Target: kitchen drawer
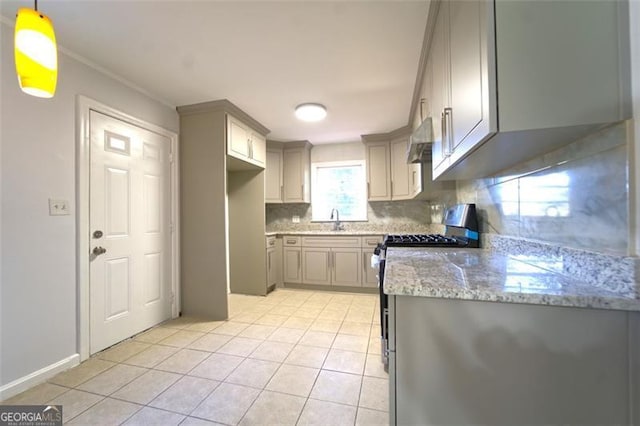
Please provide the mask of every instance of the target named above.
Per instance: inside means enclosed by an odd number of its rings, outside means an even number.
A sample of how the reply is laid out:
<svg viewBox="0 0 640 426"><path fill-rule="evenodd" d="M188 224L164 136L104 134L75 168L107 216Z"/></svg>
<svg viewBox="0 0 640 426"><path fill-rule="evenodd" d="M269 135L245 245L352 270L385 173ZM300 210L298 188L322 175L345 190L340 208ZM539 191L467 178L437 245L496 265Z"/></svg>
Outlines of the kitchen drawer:
<svg viewBox="0 0 640 426"><path fill-rule="evenodd" d="M276 244L276 237L274 236L269 236L267 237L266 238L266 248L274 248Z"/></svg>
<svg viewBox="0 0 640 426"><path fill-rule="evenodd" d="M301 246L301 237L297 236L290 236L287 235L283 236L283 245L286 246Z"/></svg>
<svg viewBox="0 0 640 426"><path fill-rule="evenodd" d="M326 237L318 236L313 236L309 237L302 237L302 247L325 247L332 248L336 247L347 248L353 247L354 248L359 248L361 245L361 238L354 236Z"/></svg>
<svg viewBox="0 0 640 426"><path fill-rule="evenodd" d="M383 238L382 236L366 236L362 237L362 248L375 248L378 244L382 242Z"/></svg>

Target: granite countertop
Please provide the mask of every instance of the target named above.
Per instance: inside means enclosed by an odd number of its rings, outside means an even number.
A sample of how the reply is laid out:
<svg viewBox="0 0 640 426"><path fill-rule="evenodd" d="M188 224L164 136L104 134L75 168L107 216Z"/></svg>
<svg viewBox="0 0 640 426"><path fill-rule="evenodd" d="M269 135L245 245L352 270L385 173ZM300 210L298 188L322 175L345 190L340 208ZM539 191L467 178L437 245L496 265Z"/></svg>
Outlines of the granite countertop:
<svg viewBox="0 0 640 426"><path fill-rule="evenodd" d="M376 235L384 235L387 233L380 231L352 230L333 231L321 230L312 230L308 231L304 231L268 232L266 234L267 236L274 235L289 235L312 236L353 236Z"/></svg>
<svg viewBox="0 0 640 426"><path fill-rule="evenodd" d="M342 223L345 229L340 231L332 231L333 223L325 223L299 224L295 226L280 227L282 226L267 226L266 232L266 236L277 235L321 236L364 236L369 235L382 236L388 234L425 234L442 233L444 229L443 225L435 224L387 224L383 225L353 222Z"/></svg>
<svg viewBox="0 0 640 426"><path fill-rule="evenodd" d="M626 282L615 283L615 277L594 284L556 271L563 270L563 257L541 254L507 254L485 249L407 248L388 248L386 254L384 292L390 295L431 297L437 298L515 303L636 311L640 311L640 300L637 289Z"/></svg>

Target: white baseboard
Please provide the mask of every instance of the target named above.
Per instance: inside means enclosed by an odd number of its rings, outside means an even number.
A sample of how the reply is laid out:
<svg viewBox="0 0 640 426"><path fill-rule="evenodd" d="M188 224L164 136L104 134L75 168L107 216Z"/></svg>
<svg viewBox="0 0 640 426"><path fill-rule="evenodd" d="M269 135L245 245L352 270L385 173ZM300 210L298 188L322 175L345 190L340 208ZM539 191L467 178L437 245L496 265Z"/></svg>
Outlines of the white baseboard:
<svg viewBox="0 0 640 426"><path fill-rule="evenodd" d="M20 378L0 387L0 401L2 401L12 397L28 389L45 381L58 373L75 366L79 364L79 354L75 354Z"/></svg>

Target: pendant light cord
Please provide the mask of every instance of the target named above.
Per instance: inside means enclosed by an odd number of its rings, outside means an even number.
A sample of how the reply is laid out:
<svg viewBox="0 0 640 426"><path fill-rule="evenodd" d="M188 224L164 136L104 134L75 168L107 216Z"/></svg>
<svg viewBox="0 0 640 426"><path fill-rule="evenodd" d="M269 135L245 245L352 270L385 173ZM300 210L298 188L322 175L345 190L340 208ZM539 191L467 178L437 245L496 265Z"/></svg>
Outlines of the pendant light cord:
<svg viewBox="0 0 640 426"><path fill-rule="evenodd" d="M34 0L35 4L35 11L38 11L38 0Z"/></svg>

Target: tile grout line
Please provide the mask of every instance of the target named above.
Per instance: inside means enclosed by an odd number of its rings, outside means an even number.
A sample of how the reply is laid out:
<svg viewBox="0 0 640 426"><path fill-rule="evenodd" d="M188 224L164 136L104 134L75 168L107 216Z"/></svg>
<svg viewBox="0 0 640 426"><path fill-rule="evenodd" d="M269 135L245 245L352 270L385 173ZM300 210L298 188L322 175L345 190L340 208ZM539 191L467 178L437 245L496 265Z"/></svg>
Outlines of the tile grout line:
<svg viewBox="0 0 640 426"><path fill-rule="evenodd" d="M303 294L302 290L282 297L265 310L260 309L256 314L256 318L251 322L243 323L248 324L245 329L257 324L256 321L268 314L276 315L281 313L273 312L280 308L284 308L286 319L266 335L254 337L240 336L242 331L234 335L228 335L229 341L212 351L188 347L197 341L211 334L225 335L214 332L225 323L233 322L233 317L206 331L199 329L189 330L188 328L198 324L198 320L190 319L179 327L175 324L163 324L146 330L138 334L143 334L160 327L175 330L172 334L154 342L134 339L137 335L105 350L111 350L118 345L132 343L140 343L147 346L118 361L97 357L98 360L114 363L105 370L78 383L74 387L52 384L68 389L56 397L66 394L72 389L98 396L102 399L93 404L76 414L76 418L107 399L132 403L132 402L112 396L139 378L152 371L164 372L158 366L179 352L185 350L195 351L208 354L205 358L198 362L186 372L179 372L178 377L158 394L145 404L133 403L141 407L129 416L126 421L146 407L183 416L182 423L218 389L221 383L231 383L226 381L247 359L259 359L251 357L259 348L268 342L292 345L285 357L276 361L272 359L262 360L278 364L277 368L269 377L266 384L258 388L249 385L239 384L251 388L261 391L244 413L242 419L248 414L261 394L267 391L266 387L281 368L286 365L296 366L296 363L285 363L293 350L308 346L301 343L303 337L312 331L322 331L311 329L317 321L334 321L338 323L337 330L333 334L329 347L311 345L310 347L326 349L326 354L320 365L310 390L298 415L296 423L298 423L308 403L311 398L311 392L316 385L322 371L335 371L341 373L353 374L345 371L325 369L328 356L332 350L338 350L335 346L338 335L342 334L356 336L361 335L340 333L346 323L367 323L369 329L366 337L367 343L365 352L353 351L364 355L364 363L361 373L357 374L360 378L360 384L357 403L354 407L356 411L356 422L361 399L362 391L366 375L367 357L376 352L371 350L371 337L374 324L375 311L374 298L369 301L358 299L357 295L347 294L349 298L348 303L338 297L346 295L330 293L331 298L316 302L313 297L324 292L309 292L305 297L294 300L293 298ZM241 355L242 361L235 367L220 381L214 380L217 384L200 401L188 414L175 412L168 408L151 407L149 404L173 387L176 383L186 377L193 377L206 378L198 376L191 376L190 373L208 359L215 353L225 354L218 351L233 339L241 337L260 341L247 355ZM146 371L125 383L106 396L76 388L111 369L118 365L140 368ZM127 364L133 358L155 347L171 347L177 351L150 364L143 365ZM196 338L183 346L168 345L160 342L183 330L189 333L199 334ZM301 330L302 336L294 342L280 342L268 338L281 329ZM234 309L234 317L246 314L259 306L266 308L266 304L259 303L265 299L260 299ZM356 313L362 310L370 311L372 304L374 308L369 317L369 321L357 320L363 318ZM290 326L295 323L291 318L299 318L304 320L300 324L306 324L304 328ZM304 316L295 315L302 309L309 309ZM331 314L320 319L321 314L334 311L340 314ZM293 395L283 392L268 390L270 392L286 395ZM305 303L317 303L314 305L305 307ZM328 309L332 304L339 309ZM335 315L340 315L340 320L335 319ZM336 402L336 404L350 406L350 405ZM175 375L175 370L168 372ZM304 365L297 365L301 367L308 367Z"/></svg>

